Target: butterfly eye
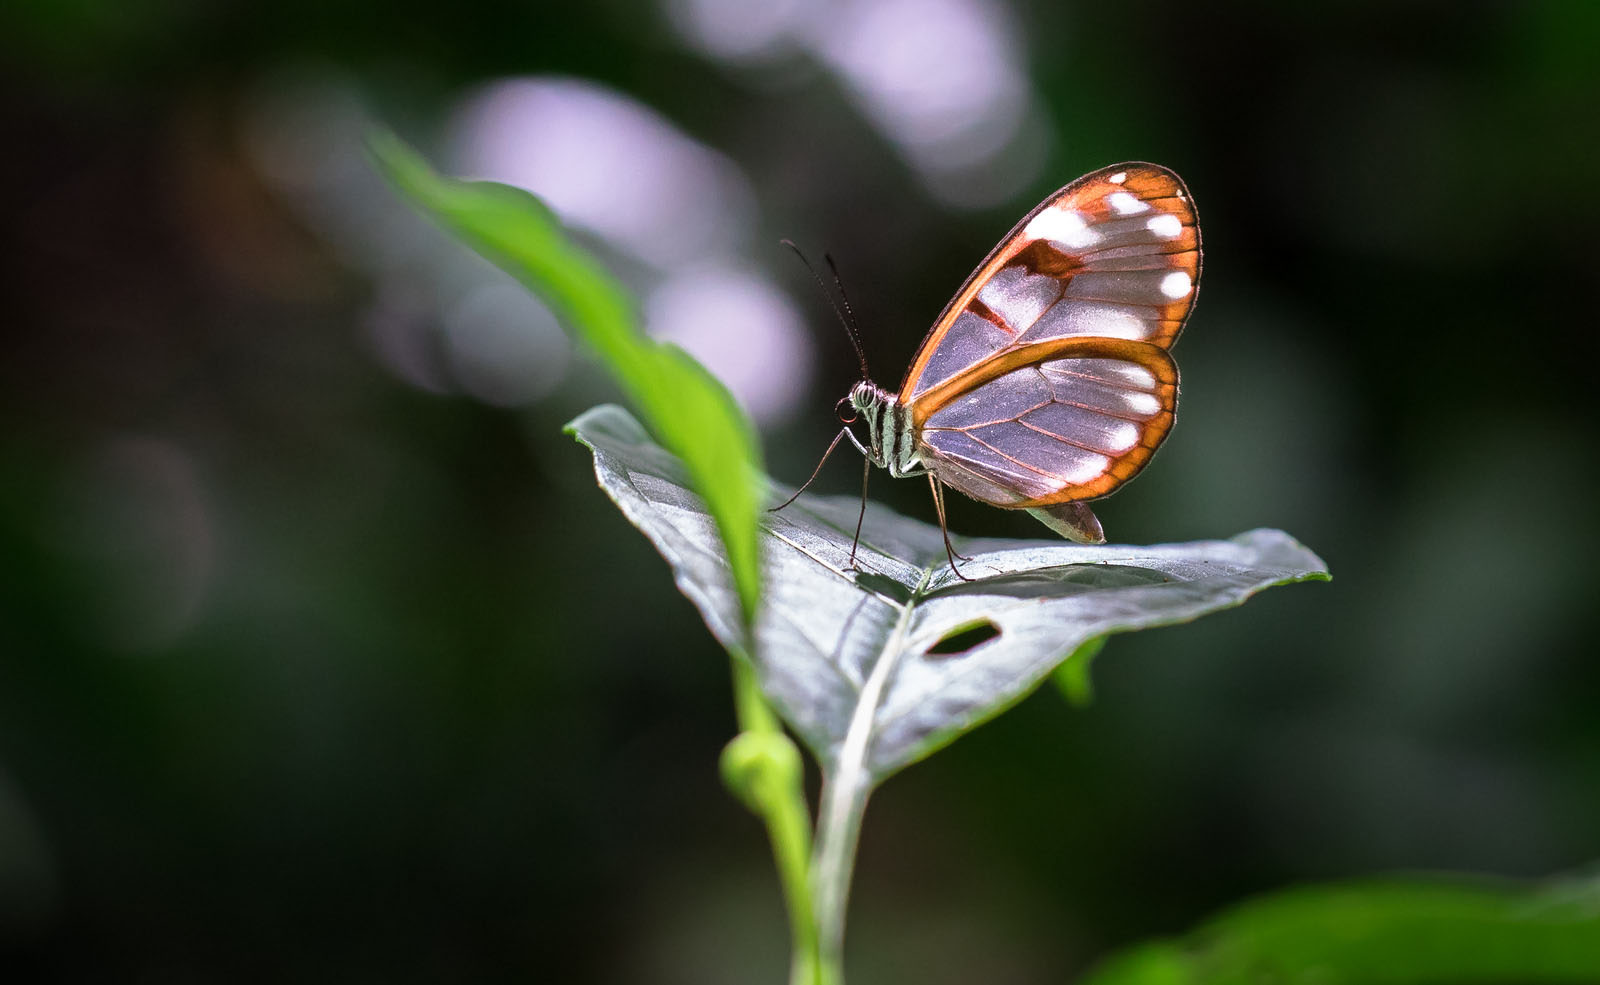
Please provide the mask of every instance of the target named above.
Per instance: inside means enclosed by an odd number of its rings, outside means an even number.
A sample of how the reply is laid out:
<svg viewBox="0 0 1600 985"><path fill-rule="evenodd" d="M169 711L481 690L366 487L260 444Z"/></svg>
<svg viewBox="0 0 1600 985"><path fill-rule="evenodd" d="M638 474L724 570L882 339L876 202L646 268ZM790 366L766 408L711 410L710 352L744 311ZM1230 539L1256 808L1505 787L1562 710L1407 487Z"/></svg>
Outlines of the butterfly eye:
<svg viewBox="0 0 1600 985"><path fill-rule="evenodd" d="M840 400L836 406L836 414L841 423L848 425L857 420L857 413L855 408L848 397Z"/></svg>

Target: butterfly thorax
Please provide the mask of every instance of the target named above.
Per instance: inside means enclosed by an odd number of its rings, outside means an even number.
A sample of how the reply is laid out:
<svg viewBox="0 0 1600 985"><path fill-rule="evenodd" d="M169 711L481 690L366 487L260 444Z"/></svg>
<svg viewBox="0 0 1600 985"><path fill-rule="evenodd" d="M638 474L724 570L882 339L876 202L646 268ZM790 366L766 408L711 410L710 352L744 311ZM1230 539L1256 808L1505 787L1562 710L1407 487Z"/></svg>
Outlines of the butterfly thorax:
<svg viewBox="0 0 1600 985"><path fill-rule="evenodd" d="M868 380L862 380L853 387L847 399L867 425L869 436L868 449L873 463L888 470L892 477L901 477L917 469L920 463L916 454L910 410L899 402L898 396L885 390Z"/></svg>

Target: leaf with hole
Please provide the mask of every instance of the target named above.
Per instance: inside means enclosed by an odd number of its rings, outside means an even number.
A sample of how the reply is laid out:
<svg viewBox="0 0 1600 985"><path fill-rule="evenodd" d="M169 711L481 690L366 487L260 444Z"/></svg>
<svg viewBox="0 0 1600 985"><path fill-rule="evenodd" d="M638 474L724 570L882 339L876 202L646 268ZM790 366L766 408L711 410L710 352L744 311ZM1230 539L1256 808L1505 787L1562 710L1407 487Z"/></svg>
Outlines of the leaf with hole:
<svg viewBox="0 0 1600 985"><path fill-rule="evenodd" d="M859 500L804 496L782 512L766 514L761 527L764 596L755 624L752 659L763 690L836 781L845 773L865 788L969 730L1024 697L1072 653L1086 662L1106 635L1182 622L1237 604L1269 586L1329 577L1321 559L1279 530L1252 530L1227 540L1145 546L1073 545L1064 541L956 538L957 549L974 557L961 568L974 582L963 582L950 572L939 528L869 504L855 569L848 563ZM589 410L568 427L592 451L599 484L668 561L678 584L725 647L742 649L737 596L730 587L728 563L709 516L687 483L682 466L619 407ZM774 487L771 503L781 502L787 491Z"/></svg>

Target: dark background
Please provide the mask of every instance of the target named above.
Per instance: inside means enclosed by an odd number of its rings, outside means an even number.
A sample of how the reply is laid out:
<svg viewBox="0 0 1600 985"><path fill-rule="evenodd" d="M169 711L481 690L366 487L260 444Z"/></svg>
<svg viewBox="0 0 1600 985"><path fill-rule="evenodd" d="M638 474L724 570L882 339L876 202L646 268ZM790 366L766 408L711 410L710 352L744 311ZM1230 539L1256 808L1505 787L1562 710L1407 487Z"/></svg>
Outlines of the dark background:
<svg viewBox="0 0 1600 985"><path fill-rule="evenodd" d="M1060 982L1119 945L1184 928L1250 893L1397 869L1534 877L1577 870L1600 854L1600 665L1596 661L1594 369L1600 185L1600 7L1587 3L1072 4L847 0L796 16L792 4L698 4L34 2L0 12L3 339L0 368L0 960L7 981L781 981L786 927L762 829L718 784L716 757L733 730L727 662L653 553L594 486L587 456L559 430L579 410L615 395L591 361L566 356L544 313L462 320L463 294L487 289L491 312L523 311L494 274L405 213L360 159L363 128L380 120L459 171L462 100L508 76L633 107L720 177L689 204L728 228L694 263L736 267L792 320L729 317L711 289L679 291L697 349L759 411L770 471L793 482L808 474L856 368L842 332L778 237L836 255L861 317L878 381L892 386L934 314L1014 219L1071 177L1121 159L1155 159L1184 174L1200 208L1207 252L1202 298L1177 353L1185 375L1179 426L1149 471L1098 510L1113 540L1184 540L1279 525L1322 554L1337 580L1279 590L1200 624L1114 639L1096 666L1097 701L1078 712L1050 688L885 786L868 812L852 912L849 970L859 982ZM979 136L893 129L931 73L998 70L1021 121L983 158ZM574 226L643 295L679 273L681 221L629 249L574 217ZM575 129L512 120L494 131L572 161L604 156ZM1031 521L960 501L951 521L963 533L1036 535ZM622 155L618 195L671 169L664 150ZM753 53L737 32L760 12L802 25ZM925 486L878 481L874 494L928 518ZM857 469L840 461L823 485L848 493ZM948 47L918 48L934 20ZM881 68L877 104L859 87Z"/></svg>

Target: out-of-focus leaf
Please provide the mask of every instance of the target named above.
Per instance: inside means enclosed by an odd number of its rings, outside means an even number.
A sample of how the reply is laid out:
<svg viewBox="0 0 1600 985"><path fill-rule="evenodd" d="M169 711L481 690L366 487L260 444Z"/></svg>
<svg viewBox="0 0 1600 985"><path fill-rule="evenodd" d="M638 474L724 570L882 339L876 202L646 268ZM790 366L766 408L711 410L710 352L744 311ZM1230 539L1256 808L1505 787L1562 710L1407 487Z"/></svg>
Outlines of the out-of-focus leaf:
<svg viewBox="0 0 1600 985"><path fill-rule="evenodd" d="M551 305L569 329L589 344L608 366L661 441L681 460L692 484L715 518L745 618L754 613L760 589L756 528L759 499L760 452L752 427L729 391L702 366L678 347L653 341L640 332L629 295L595 259L570 241L556 218L536 197L521 189L493 182L460 180L438 175L421 157L391 133L378 132L368 138L372 155L392 185L414 204L479 253L523 282Z"/></svg>
<svg viewBox="0 0 1600 985"><path fill-rule="evenodd" d="M1087 707L1093 700L1093 686L1090 672L1093 662L1105 645L1107 637L1100 637L1085 642L1054 670L1052 677L1057 687L1070 704L1078 708Z"/></svg>
<svg viewBox="0 0 1600 985"><path fill-rule="evenodd" d="M1183 939L1144 944L1107 961L1083 980L1084 985L1240 985L1263 982L1314 982L1320 985L1463 985L1513 982L1534 985L1600 982L1600 882L1591 879L1531 889L1478 882L1384 881L1296 889L1264 897L1235 908Z"/></svg>
<svg viewBox="0 0 1600 985"><path fill-rule="evenodd" d="M925 755L1024 697L1070 653L1109 634L1181 622L1237 604L1266 587L1328 576L1322 560L1280 531L1254 530L1228 540L1137 547L1072 545L1062 540L956 539L957 549L974 557L961 568L973 582L962 582L949 569L939 528L869 505L856 568L848 563L859 500L804 497L780 513L764 515L761 542L766 593L757 620L752 654L760 686L833 776L842 770L870 784ZM704 508L691 491L680 464L619 407L599 407L577 418L568 429L593 450L599 483L667 559L680 586L725 646L739 647L738 602L729 587L729 567Z"/></svg>

